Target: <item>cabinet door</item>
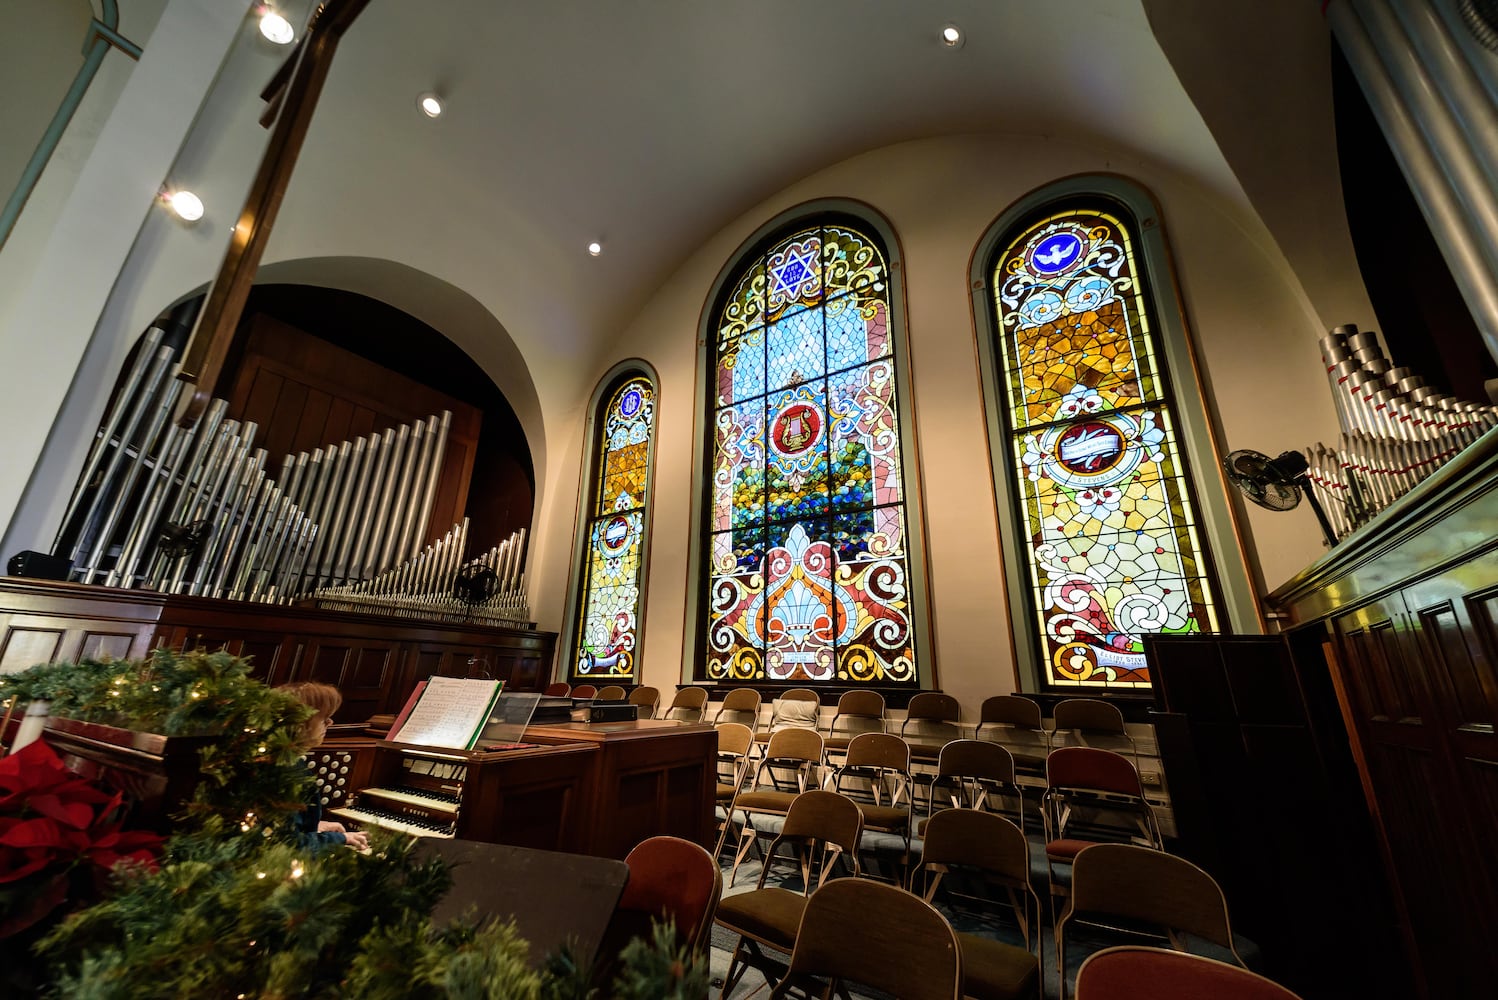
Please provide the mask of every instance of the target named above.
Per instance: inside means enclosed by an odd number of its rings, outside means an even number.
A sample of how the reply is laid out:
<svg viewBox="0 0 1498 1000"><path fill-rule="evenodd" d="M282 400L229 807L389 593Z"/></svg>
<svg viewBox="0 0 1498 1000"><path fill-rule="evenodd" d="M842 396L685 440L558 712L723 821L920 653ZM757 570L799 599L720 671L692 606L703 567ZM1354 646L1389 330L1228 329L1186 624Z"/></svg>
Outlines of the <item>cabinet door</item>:
<svg viewBox="0 0 1498 1000"><path fill-rule="evenodd" d="M1473 663L1467 646L1473 637L1448 586L1440 600L1423 604L1419 590L1392 595L1337 617L1333 623L1340 642L1344 688L1362 746L1379 818L1431 997L1461 996L1468 983L1487 980L1494 974L1492 949L1476 946L1476 929L1486 926L1495 902L1487 889L1490 865L1473 822L1479 802L1462 778L1453 750L1454 719L1462 713L1450 698L1450 677L1441 660L1457 665Z"/></svg>

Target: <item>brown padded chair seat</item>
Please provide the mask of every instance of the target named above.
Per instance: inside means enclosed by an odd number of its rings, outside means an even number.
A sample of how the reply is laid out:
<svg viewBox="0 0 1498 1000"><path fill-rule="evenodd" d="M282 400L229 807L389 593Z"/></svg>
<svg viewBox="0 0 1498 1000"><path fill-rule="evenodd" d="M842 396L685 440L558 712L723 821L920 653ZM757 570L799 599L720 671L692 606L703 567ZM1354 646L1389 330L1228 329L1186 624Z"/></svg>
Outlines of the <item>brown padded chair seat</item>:
<svg viewBox="0 0 1498 1000"><path fill-rule="evenodd" d="M717 782L716 800L721 803L731 800L739 786Z"/></svg>
<svg viewBox="0 0 1498 1000"><path fill-rule="evenodd" d="M757 790L742 793L737 801L736 808L741 809L757 809L783 812L788 810L792 801L797 797L798 792L791 792L767 790L762 791Z"/></svg>
<svg viewBox="0 0 1498 1000"><path fill-rule="evenodd" d="M899 807L881 806L864 803L860 803L859 808L864 818L865 828L887 828L901 826L908 822L910 815L910 809Z"/></svg>
<svg viewBox="0 0 1498 1000"><path fill-rule="evenodd" d="M937 762L944 744L928 744L910 743L910 750L912 759L924 762Z"/></svg>
<svg viewBox="0 0 1498 1000"><path fill-rule="evenodd" d="M808 897L778 887L768 887L725 897L719 902L716 912L716 921L731 930L770 943L780 942L788 953L794 944Z"/></svg>
<svg viewBox="0 0 1498 1000"><path fill-rule="evenodd" d="M959 932L957 936L961 947L964 996L978 1000L1010 1000L1038 995L1039 962L1036 956L1024 948L971 934Z"/></svg>
<svg viewBox="0 0 1498 1000"><path fill-rule="evenodd" d="M1023 770L1032 771L1040 774L1044 774L1046 760L1045 756L1011 753L1017 770Z"/></svg>
<svg viewBox="0 0 1498 1000"><path fill-rule="evenodd" d="M1098 842L1077 839L1063 838L1047 842L1046 847L1047 857L1059 860L1072 860L1085 848L1093 846Z"/></svg>
<svg viewBox="0 0 1498 1000"><path fill-rule="evenodd" d="M824 747L827 749L842 750L846 750L852 738L847 737L829 737L824 739Z"/></svg>

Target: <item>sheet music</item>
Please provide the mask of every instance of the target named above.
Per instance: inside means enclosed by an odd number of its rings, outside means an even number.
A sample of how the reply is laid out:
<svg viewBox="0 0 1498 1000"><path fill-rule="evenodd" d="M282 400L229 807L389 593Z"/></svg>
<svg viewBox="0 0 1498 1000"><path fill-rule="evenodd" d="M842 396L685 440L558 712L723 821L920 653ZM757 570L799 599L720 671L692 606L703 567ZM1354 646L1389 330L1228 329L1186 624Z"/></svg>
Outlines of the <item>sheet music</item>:
<svg viewBox="0 0 1498 1000"><path fill-rule="evenodd" d="M457 749L471 749L489 718L503 682L492 680L434 677L430 678L416 705L399 731L391 733L390 739L406 743Z"/></svg>

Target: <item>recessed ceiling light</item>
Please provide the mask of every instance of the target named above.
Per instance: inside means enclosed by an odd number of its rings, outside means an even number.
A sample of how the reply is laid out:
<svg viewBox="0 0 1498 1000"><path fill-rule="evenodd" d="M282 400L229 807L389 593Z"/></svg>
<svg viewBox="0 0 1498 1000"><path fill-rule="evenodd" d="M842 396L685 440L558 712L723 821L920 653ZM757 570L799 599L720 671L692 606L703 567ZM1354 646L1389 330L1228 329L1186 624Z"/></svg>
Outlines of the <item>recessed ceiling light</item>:
<svg viewBox="0 0 1498 1000"><path fill-rule="evenodd" d="M419 96L417 100L417 106L424 115L430 118L437 118L444 112L444 105L440 97L433 93L426 93Z"/></svg>
<svg viewBox="0 0 1498 1000"><path fill-rule="evenodd" d="M603 248L600 242L595 241L589 243L587 249L590 255L599 256L602 252Z"/></svg>
<svg viewBox="0 0 1498 1000"><path fill-rule="evenodd" d="M954 24L947 24L941 29L940 36L942 42L945 46L953 48L961 46L964 40L963 34L960 28Z"/></svg>
<svg viewBox="0 0 1498 1000"><path fill-rule="evenodd" d="M190 191L180 190L166 195L165 200L175 214L184 221L194 222L202 218L204 211L204 205L200 198Z"/></svg>
<svg viewBox="0 0 1498 1000"><path fill-rule="evenodd" d="M267 6L259 22L259 30L264 37L275 44L282 45L288 44L294 40L295 34L293 26L286 18Z"/></svg>

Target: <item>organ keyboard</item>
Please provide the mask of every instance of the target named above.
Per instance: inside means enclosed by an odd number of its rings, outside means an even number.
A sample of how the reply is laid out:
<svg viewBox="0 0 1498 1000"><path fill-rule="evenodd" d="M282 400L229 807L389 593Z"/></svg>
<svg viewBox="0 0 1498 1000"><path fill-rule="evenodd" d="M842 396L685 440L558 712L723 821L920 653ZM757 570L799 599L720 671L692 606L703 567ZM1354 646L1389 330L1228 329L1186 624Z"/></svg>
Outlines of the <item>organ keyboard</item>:
<svg viewBox="0 0 1498 1000"><path fill-rule="evenodd" d="M577 837L566 828L585 798L594 748L588 745L530 746L513 749L464 751L379 741L374 746L368 786L355 790L348 803L326 811L327 818L362 827L378 827L419 837L452 838L565 850Z"/></svg>

